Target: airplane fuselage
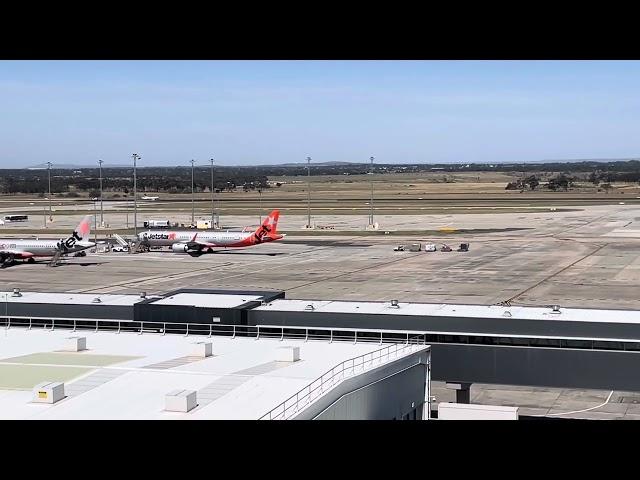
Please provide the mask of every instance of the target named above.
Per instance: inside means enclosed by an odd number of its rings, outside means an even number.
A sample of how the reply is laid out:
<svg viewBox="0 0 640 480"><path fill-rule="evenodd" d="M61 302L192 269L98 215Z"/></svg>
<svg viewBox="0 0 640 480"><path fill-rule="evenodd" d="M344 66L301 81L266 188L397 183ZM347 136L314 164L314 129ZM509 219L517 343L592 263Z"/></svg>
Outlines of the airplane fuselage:
<svg viewBox="0 0 640 480"><path fill-rule="evenodd" d="M59 249L60 240L46 240L0 239L0 250L19 251L24 252L30 256L37 257L53 257ZM71 245L65 244L64 254L75 253L91 247L94 243L86 244L80 242L76 242ZM21 255L15 255L18 259Z"/></svg>
<svg viewBox="0 0 640 480"><path fill-rule="evenodd" d="M139 234L139 239L144 243L150 246L171 246L177 243L189 243L197 233L197 240L201 242L205 242L213 244L217 247L240 247L252 245L251 240L254 236L254 232L223 232L201 231L179 231L157 230L150 230Z"/></svg>

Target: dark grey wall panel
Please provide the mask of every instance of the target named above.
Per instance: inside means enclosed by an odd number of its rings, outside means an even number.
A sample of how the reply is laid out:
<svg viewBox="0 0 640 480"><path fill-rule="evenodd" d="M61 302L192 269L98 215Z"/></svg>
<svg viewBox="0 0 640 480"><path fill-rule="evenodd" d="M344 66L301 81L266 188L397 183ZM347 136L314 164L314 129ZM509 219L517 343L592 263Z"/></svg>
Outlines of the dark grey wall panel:
<svg viewBox="0 0 640 480"><path fill-rule="evenodd" d="M242 314L243 310L234 309L204 308L191 306L173 305L159 305L152 303L136 305L135 316L135 321L186 323L192 323L211 324L214 316L220 318L220 324L239 325L242 321Z"/></svg>
<svg viewBox="0 0 640 480"><path fill-rule="evenodd" d="M416 408L421 412L420 406L425 397L425 381L427 373L427 363L429 359L429 351L415 353L354 377L346 380L315 402L295 418L303 419L387 419L398 418ZM411 407L412 401L415 406Z"/></svg>
<svg viewBox="0 0 640 480"><path fill-rule="evenodd" d="M608 389L640 391L640 352L622 352L558 349L444 344L432 344L432 380L445 381L558 387L563 388Z"/></svg>
<svg viewBox="0 0 640 480"><path fill-rule="evenodd" d="M640 339L640 324L621 323L562 321L562 314L547 320L525 320L514 318L476 318L462 317L414 316L372 314L309 312L284 312L253 310L248 312L249 325L264 324L298 326L308 326L346 328L402 330L436 331L517 335L577 337L618 338ZM597 320L596 310L592 319Z"/></svg>
<svg viewBox="0 0 640 480"><path fill-rule="evenodd" d="M426 366L421 364L393 375L381 381L372 383L344 395L328 408L313 419L320 420L381 420L400 419L414 408L418 408L421 415L422 410L421 406L425 399L424 386L426 375Z"/></svg>

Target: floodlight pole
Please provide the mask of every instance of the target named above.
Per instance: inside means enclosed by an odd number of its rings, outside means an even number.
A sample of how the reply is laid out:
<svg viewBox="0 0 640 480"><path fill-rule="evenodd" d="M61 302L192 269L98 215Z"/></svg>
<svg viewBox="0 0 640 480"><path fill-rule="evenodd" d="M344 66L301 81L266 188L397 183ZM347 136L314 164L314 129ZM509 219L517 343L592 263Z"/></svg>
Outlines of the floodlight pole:
<svg viewBox="0 0 640 480"><path fill-rule="evenodd" d="M102 171L102 167L103 161L101 158L98 162L99 163L99 167L100 189L100 207L101 221L101 225L104 225L103 212L103 188Z"/></svg>
<svg viewBox="0 0 640 480"><path fill-rule="evenodd" d="M52 220L52 215L51 194L51 167L52 163L49 161L47 162L48 168L48 188L49 192L48 196L49 204L49 219Z"/></svg>
<svg viewBox="0 0 640 480"><path fill-rule="evenodd" d="M371 165L370 169L371 181L371 189L370 210L370 220L369 224L373 226L374 222L374 210L373 203L374 199L373 192L373 166L374 158L372 155L370 158Z"/></svg>
<svg viewBox="0 0 640 480"><path fill-rule="evenodd" d="M137 153L132 154L134 166L134 173L133 177L134 181L134 233L137 239L138 232L137 231L137 170L136 172L137 166L137 160L141 158Z"/></svg>
<svg viewBox="0 0 640 480"><path fill-rule="evenodd" d="M215 230L216 226L216 213L215 194L216 184L215 180L215 176L213 165L213 158L208 159L211 163L211 228Z"/></svg>
<svg viewBox="0 0 640 480"><path fill-rule="evenodd" d="M191 181L192 197L192 217L191 221L192 225L194 225L195 219L194 220L195 215L194 190L194 166L195 160L193 159L189 162L191 163L192 183Z"/></svg>
<svg viewBox="0 0 640 480"><path fill-rule="evenodd" d="M308 189L307 187L308 193L308 219L307 228L311 228L311 224L310 205L310 167L311 157L308 156L306 160L307 160L308 183Z"/></svg>

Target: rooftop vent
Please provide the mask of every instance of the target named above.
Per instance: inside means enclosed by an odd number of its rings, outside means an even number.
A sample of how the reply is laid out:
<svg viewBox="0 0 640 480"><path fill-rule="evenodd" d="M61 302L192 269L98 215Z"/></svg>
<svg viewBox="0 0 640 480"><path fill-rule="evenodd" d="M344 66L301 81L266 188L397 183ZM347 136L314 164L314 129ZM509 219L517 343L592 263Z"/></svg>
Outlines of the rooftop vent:
<svg viewBox="0 0 640 480"><path fill-rule="evenodd" d="M12 297L21 297L22 295L19 288L14 288L13 290Z"/></svg>
<svg viewBox="0 0 640 480"><path fill-rule="evenodd" d="M306 305L304 309L307 311L314 311L315 309L315 307L311 304L307 304L309 305Z"/></svg>
<svg viewBox="0 0 640 480"><path fill-rule="evenodd" d="M503 315L505 317L512 317L512 313L511 315L510 310L509 312L508 310L504 312Z"/></svg>
<svg viewBox="0 0 640 480"><path fill-rule="evenodd" d="M95 297L92 301L92 303L101 303L101 299L99 297Z"/></svg>
<svg viewBox="0 0 640 480"><path fill-rule="evenodd" d="M390 301L391 307L399 308L399 301L397 299L393 299Z"/></svg>
<svg viewBox="0 0 640 480"><path fill-rule="evenodd" d="M559 314L561 313L559 305L552 305L552 314Z"/></svg>
<svg viewBox="0 0 640 480"><path fill-rule="evenodd" d="M140 292L140 298L144 298L142 299L146 298L146 292L142 291L144 292Z"/></svg>

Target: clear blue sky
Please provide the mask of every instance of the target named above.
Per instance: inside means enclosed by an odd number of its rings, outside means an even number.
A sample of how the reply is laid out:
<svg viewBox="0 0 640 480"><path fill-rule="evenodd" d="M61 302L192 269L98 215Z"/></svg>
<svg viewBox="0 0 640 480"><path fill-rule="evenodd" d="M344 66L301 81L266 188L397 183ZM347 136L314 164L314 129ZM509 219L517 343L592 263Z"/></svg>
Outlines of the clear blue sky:
<svg viewBox="0 0 640 480"><path fill-rule="evenodd" d="M127 164L133 151L143 156L142 165L187 165L191 157L204 164L213 156L221 165L303 162L308 154L316 161L366 161L373 154L380 163L427 162L477 162L538 161L548 159L623 158L640 156L640 61L263 61L0 61L0 167L25 167L49 161L56 163L92 164L102 157L106 164Z"/></svg>

